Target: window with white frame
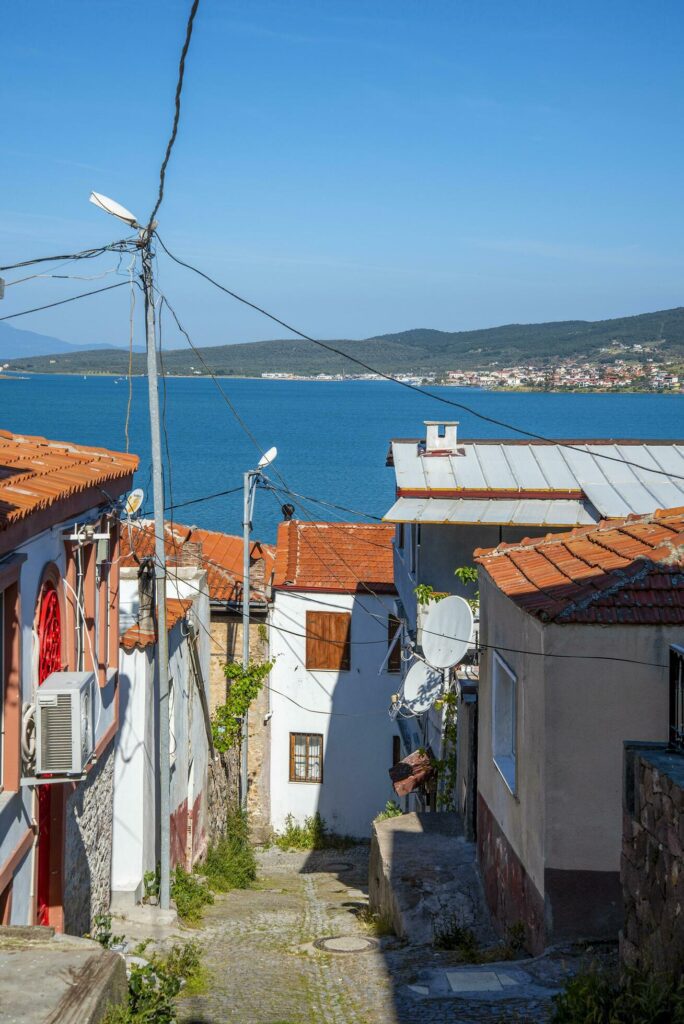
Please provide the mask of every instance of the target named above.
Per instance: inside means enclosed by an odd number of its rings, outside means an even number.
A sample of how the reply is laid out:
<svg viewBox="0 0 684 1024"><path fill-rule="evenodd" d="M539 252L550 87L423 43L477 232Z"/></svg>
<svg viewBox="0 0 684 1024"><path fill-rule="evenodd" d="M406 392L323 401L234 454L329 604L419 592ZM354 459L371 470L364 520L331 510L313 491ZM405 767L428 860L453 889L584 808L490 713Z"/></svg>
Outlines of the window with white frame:
<svg viewBox="0 0 684 1024"><path fill-rule="evenodd" d="M515 674L497 652L494 652L492 662L492 745L493 759L507 786L513 794L516 790L516 690L517 680Z"/></svg>

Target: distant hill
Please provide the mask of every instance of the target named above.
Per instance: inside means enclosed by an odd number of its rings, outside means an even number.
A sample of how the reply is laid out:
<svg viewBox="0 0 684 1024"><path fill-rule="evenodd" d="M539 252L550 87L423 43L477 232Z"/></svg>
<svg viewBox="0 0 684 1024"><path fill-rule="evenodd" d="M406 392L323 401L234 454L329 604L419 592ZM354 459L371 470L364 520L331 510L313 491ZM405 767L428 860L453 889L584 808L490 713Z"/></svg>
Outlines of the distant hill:
<svg viewBox="0 0 684 1024"><path fill-rule="evenodd" d="M76 345L54 337L16 328L5 323L0 323L0 362L5 362L11 359L23 359L35 356L52 356L63 353L73 354L77 352L88 351L116 350L115 346L105 345Z"/></svg>
<svg viewBox="0 0 684 1024"><path fill-rule="evenodd" d="M482 368L495 364L501 366L531 362L552 364L564 358L573 357L610 361L626 354L619 347L638 345L650 348L662 358L684 361L684 307L604 321L566 321L536 324L512 324L493 328L459 332L417 329L355 341L343 340L329 343L385 372L441 372L452 369ZM288 339L200 348L203 357L214 372L220 375L257 376L264 372L289 372L303 374L354 372L359 368L342 357L299 339ZM123 374L128 370L127 350L107 349L53 354L52 359L36 355L14 359L12 368L25 371ZM196 370L205 372L197 355L189 347L164 353L164 364L167 374L189 374ZM133 361L134 373L144 373L144 356L135 354ZM648 352L633 352L631 358L647 358Z"/></svg>

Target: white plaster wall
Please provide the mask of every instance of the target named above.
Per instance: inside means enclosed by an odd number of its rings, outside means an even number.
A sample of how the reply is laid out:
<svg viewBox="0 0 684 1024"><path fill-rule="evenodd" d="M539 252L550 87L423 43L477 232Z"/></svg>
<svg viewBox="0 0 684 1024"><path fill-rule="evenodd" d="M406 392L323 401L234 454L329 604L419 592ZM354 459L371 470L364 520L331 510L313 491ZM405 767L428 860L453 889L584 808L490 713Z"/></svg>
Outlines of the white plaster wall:
<svg viewBox="0 0 684 1024"><path fill-rule="evenodd" d="M478 749L478 789L540 893L544 894L546 808L545 767L549 738L546 733L546 699L543 658L523 655L501 650L501 656L517 676L517 738L516 791L512 794L493 760L492 745L492 677L493 651L488 646L481 654L479 686ZM480 633L482 644L542 652L542 626L537 620L524 613L481 573L480 578ZM555 713L550 706L549 717Z"/></svg>
<svg viewBox="0 0 684 1024"><path fill-rule="evenodd" d="M398 688L398 673L377 672L387 652L387 615L394 610L394 598L314 593L298 594L277 591L270 617L270 654L276 661L269 678L271 706L271 822L274 829L281 830L289 813L299 822L318 811L334 832L368 838L372 819L394 795L388 773L392 763L392 738L399 732L387 713L392 693ZM305 670L305 642L304 635L307 610L351 611L351 669L343 672ZM319 733L323 735L324 776L322 784L289 782L290 732ZM363 607L379 617L378 621L364 612Z"/></svg>
<svg viewBox="0 0 684 1024"><path fill-rule="evenodd" d="M623 745L626 740L667 741L669 724L669 695L668 668L670 644L682 641L682 628L646 626L549 625L546 629L546 651L550 654L579 654L604 658L611 655L624 660L590 662L564 658L549 658L546 667L547 710L546 715L547 750L546 781L547 867L578 870L619 871L622 840L622 795ZM630 659L650 665L628 663Z"/></svg>

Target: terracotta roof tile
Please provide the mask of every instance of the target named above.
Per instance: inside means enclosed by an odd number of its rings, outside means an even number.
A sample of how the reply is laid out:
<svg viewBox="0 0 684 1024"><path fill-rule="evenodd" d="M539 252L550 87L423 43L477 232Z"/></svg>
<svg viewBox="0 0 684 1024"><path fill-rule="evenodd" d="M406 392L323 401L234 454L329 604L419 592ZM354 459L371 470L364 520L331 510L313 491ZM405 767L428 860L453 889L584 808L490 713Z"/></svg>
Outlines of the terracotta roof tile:
<svg viewBox="0 0 684 1024"><path fill-rule="evenodd" d="M279 524L274 579L274 589L319 590L331 592L362 592L366 589L386 593L394 593L393 558L393 546L394 526L387 524L309 522L292 520Z"/></svg>
<svg viewBox="0 0 684 1024"><path fill-rule="evenodd" d="M135 648L143 648L155 644L157 639L156 630L144 630L136 623L128 628L122 635L120 639L120 646L129 652ZM168 598L166 602L167 622L167 631L170 632L180 621L186 617L193 603L192 599L182 599Z"/></svg>
<svg viewBox="0 0 684 1024"><path fill-rule="evenodd" d="M210 600L223 603L240 603L242 595L243 542L241 537L206 530L175 523L165 522L165 548L167 561L170 567L189 566L194 565L206 569ZM123 529L121 535L122 565L135 566L144 558L154 556L154 526L151 520L134 520L129 529ZM272 575L275 558L275 547L255 541L251 545L250 603L267 605L267 589Z"/></svg>
<svg viewBox="0 0 684 1024"><path fill-rule="evenodd" d="M525 611L545 621L561 623L638 624L684 624L684 507L657 511L651 515L604 522L563 533L475 551L475 559L500 589Z"/></svg>
<svg viewBox="0 0 684 1024"><path fill-rule="evenodd" d="M17 522L58 502L95 487L103 487L115 480L122 480L132 475L138 466L138 457L105 449L50 440L40 437L15 434L0 429L0 531L8 528Z"/></svg>

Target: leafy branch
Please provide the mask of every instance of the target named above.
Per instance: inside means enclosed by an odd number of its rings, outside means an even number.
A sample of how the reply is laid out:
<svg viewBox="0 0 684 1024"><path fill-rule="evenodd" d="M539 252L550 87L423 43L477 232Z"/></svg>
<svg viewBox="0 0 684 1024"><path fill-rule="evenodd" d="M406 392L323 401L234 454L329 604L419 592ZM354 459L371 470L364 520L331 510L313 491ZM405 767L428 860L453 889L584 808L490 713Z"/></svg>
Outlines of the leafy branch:
<svg viewBox="0 0 684 1024"><path fill-rule="evenodd" d="M224 674L229 682L227 699L225 703L214 710L211 721L214 746L219 753L225 753L238 744L241 736L243 718L263 687L264 682L274 664L272 660L259 664L250 662L246 670L241 663L233 662L224 665Z"/></svg>

